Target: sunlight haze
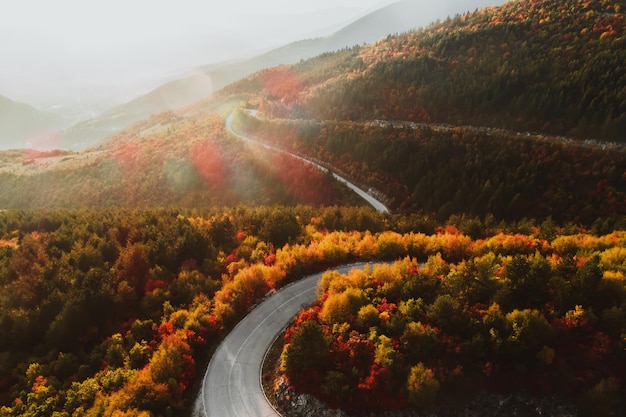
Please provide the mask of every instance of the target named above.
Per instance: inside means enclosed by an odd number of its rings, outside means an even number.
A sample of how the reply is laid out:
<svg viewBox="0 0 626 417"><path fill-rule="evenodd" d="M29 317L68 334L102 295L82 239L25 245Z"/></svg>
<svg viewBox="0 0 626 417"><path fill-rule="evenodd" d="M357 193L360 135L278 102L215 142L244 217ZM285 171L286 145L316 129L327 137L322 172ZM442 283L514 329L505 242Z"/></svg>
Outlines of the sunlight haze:
<svg viewBox="0 0 626 417"><path fill-rule="evenodd" d="M63 106L91 106L94 114L142 94L193 67L251 56L296 40L328 35L370 12L394 2L377 0L308 0L304 1L272 0L263 1L239 0L224 2L191 0L171 1L158 0L108 1L59 0L55 1L31 0L4 0L0 7L0 50L3 54L0 69L0 94L48 110ZM423 1L425 8L441 10L442 18L463 6L468 10L492 2L476 0L450 0L436 3Z"/></svg>

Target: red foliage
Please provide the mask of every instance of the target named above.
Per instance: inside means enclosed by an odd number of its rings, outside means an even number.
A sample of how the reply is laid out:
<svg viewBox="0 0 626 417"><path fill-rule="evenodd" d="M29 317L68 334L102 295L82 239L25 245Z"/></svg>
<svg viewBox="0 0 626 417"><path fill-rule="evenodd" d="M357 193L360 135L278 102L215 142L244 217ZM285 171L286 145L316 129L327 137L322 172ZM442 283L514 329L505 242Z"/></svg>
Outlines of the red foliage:
<svg viewBox="0 0 626 417"><path fill-rule="evenodd" d="M225 261L227 265L238 261L239 259L237 252L237 250L234 250L232 253L226 256Z"/></svg>
<svg viewBox="0 0 626 417"><path fill-rule="evenodd" d="M152 293L154 289L166 289L167 287L166 283L162 280L158 280L148 279L144 287L144 290L146 294Z"/></svg>
<svg viewBox="0 0 626 417"><path fill-rule="evenodd" d="M271 97L282 101L291 102L295 100L305 87L304 82L288 67L285 66L281 67L277 67L263 72L262 76L263 92Z"/></svg>
<svg viewBox="0 0 626 417"><path fill-rule="evenodd" d="M381 303L377 306L377 310L382 313L386 311L390 313L394 313L397 309L397 304L388 302L387 298L382 298Z"/></svg>
<svg viewBox="0 0 626 417"><path fill-rule="evenodd" d="M176 329L174 327L172 323L168 321L161 323L158 328L158 333L161 339L163 339L170 335L174 334Z"/></svg>
<svg viewBox="0 0 626 417"><path fill-rule="evenodd" d="M276 262L276 255L275 253L271 253L264 257L264 264L267 266L273 266Z"/></svg>
<svg viewBox="0 0 626 417"><path fill-rule="evenodd" d="M195 146L195 147L190 153L190 157L197 171L203 179L213 186L219 188L224 184L228 175L227 170L224 164L221 151L218 146L210 142L204 142Z"/></svg>

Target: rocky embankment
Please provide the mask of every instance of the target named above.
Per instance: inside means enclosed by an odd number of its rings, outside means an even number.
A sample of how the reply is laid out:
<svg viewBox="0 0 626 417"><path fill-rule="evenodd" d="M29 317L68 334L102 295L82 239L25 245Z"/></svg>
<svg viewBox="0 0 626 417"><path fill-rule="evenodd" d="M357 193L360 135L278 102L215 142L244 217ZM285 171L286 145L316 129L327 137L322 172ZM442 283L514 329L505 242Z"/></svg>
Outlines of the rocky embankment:
<svg viewBox="0 0 626 417"><path fill-rule="evenodd" d="M479 395L466 404L441 408L433 412L425 414L410 410L391 412L373 412L347 413L343 410L331 409L324 403L311 395L305 394L297 394L291 390L284 376L278 375L275 380L274 403L281 414L285 417L540 417L575 417L579 415L576 407L558 398L535 398L522 394L518 394L505 396L485 393Z"/></svg>

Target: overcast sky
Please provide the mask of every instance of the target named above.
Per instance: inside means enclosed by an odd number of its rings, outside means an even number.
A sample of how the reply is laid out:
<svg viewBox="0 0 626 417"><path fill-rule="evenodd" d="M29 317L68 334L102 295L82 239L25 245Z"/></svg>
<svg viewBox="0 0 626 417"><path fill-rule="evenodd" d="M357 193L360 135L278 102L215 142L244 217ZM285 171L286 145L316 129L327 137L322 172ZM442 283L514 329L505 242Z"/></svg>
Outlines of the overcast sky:
<svg viewBox="0 0 626 417"><path fill-rule="evenodd" d="M393 2L392 0L189 0L0 0L0 94L19 100L41 102L41 98L85 93L91 88L96 95L99 89L120 89L143 88L185 68L242 57L302 38L326 34L374 9ZM466 3L468 11L477 0L438 0L438 3ZM427 7L430 1L419 0Z"/></svg>

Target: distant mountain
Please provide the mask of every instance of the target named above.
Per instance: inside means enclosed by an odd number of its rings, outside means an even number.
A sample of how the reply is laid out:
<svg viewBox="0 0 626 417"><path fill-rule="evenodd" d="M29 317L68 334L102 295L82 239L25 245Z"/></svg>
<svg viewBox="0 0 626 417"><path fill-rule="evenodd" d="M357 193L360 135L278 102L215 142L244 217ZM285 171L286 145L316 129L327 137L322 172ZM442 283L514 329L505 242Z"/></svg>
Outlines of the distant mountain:
<svg viewBox="0 0 626 417"><path fill-rule="evenodd" d="M140 120L147 118L151 115L179 108L191 103L207 97L214 90L210 78L202 74L196 73L183 78L175 80L163 85L143 96L109 110L97 117L77 124L59 134L59 146L64 149L80 150L90 147L99 143L104 139Z"/></svg>
<svg viewBox="0 0 626 417"><path fill-rule="evenodd" d="M470 6L456 5L449 7L434 5L422 0L404 0L381 8L362 17L330 36L298 41L245 60L214 64L198 68L198 73L166 84L142 97L117 107L93 119L78 124L60 135L60 144L66 149L80 150L99 144L103 140L135 122L155 114L190 104L216 91L257 71L283 64L292 64L331 51L372 42L385 37L390 34L404 32L414 28L425 26L440 18L466 11ZM473 7L498 3L498 0L477 0L470 2Z"/></svg>
<svg viewBox="0 0 626 417"><path fill-rule="evenodd" d="M326 39L330 51L352 45L374 42L390 34L397 34L428 25L438 20L444 20L447 16L451 17L474 9L503 3L503 0L481 0L453 2L448 1L434 2L426 0L403 0L383 7L357 20Z"/></svg>
<svg viewBox="0 0 626 417"><path fill-rule="evenodd" d="M59 116L39 110L27 104L14 101L4 96L0 95L0 149L8 149L36 147L42 149L54 148L58 144L53 139L53 133L64 126L64 120Z"/></svg>

